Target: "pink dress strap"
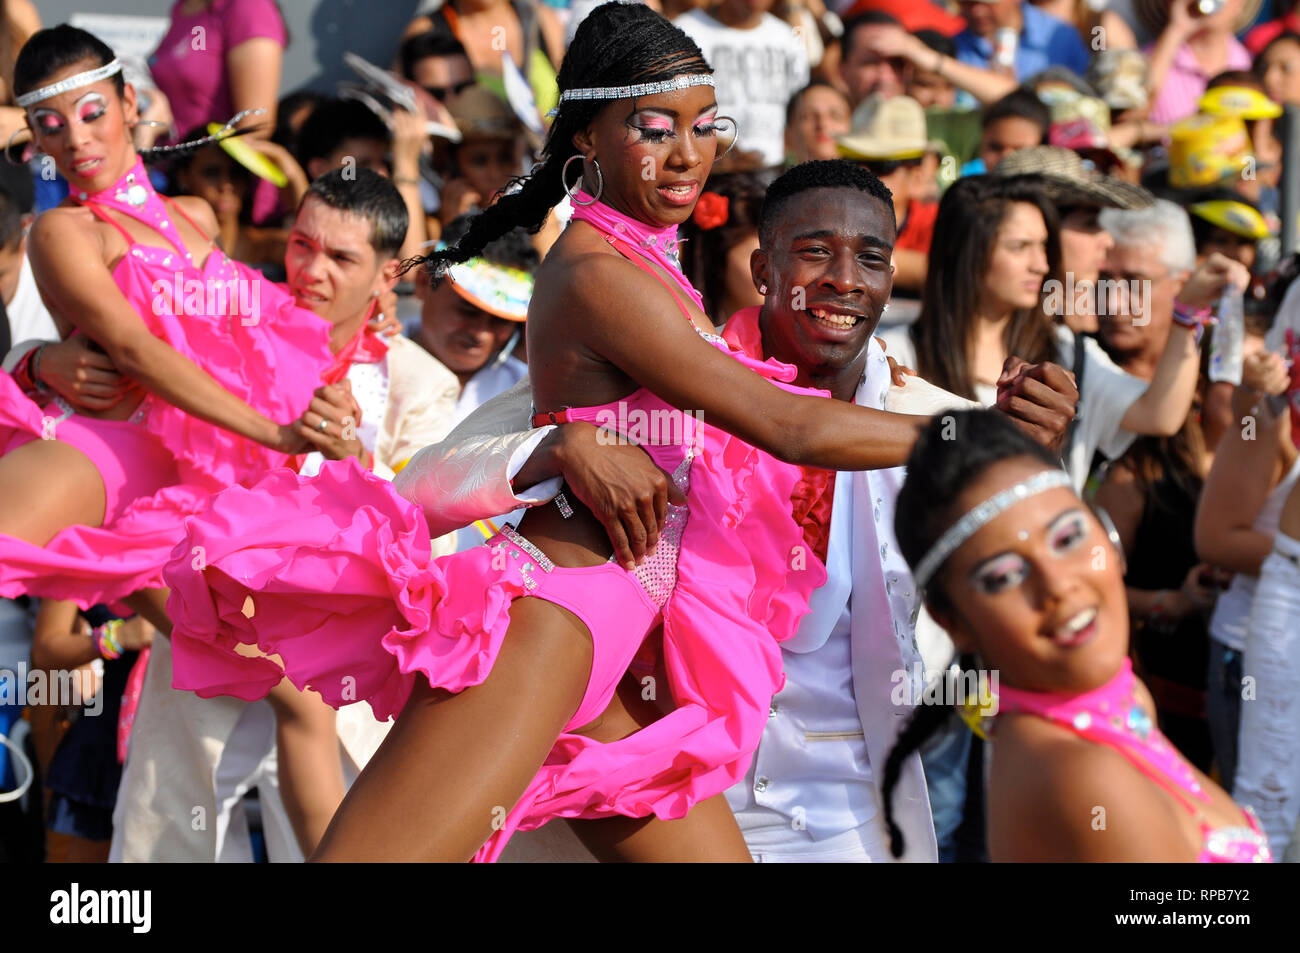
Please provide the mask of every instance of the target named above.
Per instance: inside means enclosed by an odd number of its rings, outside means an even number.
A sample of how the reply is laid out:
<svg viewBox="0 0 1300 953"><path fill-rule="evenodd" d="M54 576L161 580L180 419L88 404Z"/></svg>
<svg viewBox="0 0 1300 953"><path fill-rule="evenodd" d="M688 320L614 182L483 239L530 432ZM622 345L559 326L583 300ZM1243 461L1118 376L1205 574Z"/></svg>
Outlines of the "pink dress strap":
<svg viewBox="0 0 1300 953"><path fill-rule="evenodd" d="M123 237L129 248L136 243L136 239L118 222L97 205L89 202L84 205L93 215L116 229Z"/></svg>
<svg viewBox="0 0 1300 953"><path fill-rule="evenodd" d="M160 197L169 208L184 219L187 223L191 225L208 244L213 245L214 241L189 215L184 212L183 208L170 197L165 195L160 195Z"/></svg>
<svg viewBox="0 0 1300 953"><path fill-rule="evenodd" d="M656 270L651 267L650 263L627 242L609 233L602 232L606 241L632 263L653 277L662 284L673 298L687 320L693 322L691 315L685 304L671 286Z"/></svg>

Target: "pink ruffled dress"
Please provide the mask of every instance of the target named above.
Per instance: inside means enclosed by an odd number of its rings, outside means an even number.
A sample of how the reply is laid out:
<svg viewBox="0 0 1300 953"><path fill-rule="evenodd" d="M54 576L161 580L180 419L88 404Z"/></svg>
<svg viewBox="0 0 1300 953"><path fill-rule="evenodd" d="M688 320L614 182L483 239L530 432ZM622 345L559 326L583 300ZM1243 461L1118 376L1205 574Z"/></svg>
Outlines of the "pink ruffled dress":
<svg viewBox="0 0 1300 953"><path fill-rule="evenodd" d="M24 395L9 374L0 374L0 453L40 438L69 442L88 456L104 478L108 504L102 527L73 526L58 533L44 548L0 534L0 596L31 595L72 600L83 606L114 602L139 589L162 585L161 569L182 534L182 520L196 511L212 493L289 462L288 457L190 415L149 394L127 421L107 421L77 414L59 398L41 407ZM331 359L326 321L296 305L292 297L254 271L213 249L199 266L179 239L163 201L152 188L139 160L133 170L104 192L72 197L124 234L129 249L112 271L116 285L153 334L208 373L217 383L270 419L288 422L303 412ZM104 210L109 208L147 224L159 233L159 246L139 243Z"/></svg>
<svg viewBox="0 0 1300 953"><path fill-rule="evenodd" d="M335 707L365 698L382 720L401 712L418 676L453 693L486 680L502 646L513 599L530 595L563 605L584 620L592 634L594 661L585 696L525 794L474 858L495 861L514 831L533 829L556 817L651 816L672 820L743 779L768 717L770 701L784 681L779 643L795 634L812 592L827 579L822 563L806 557L802 530L791 515L791 495L803 471L676 410L641 388L619 402L567 411L571 419L669 421L669 435L638 442L687 494L688 507L673 509L655 553L633 574L613 563L581 569L558 568L512 529L472 550L431 560L429 534L421 509L351 462L327 463L314 479L276 470L250 485L221 492L192 521L163 576L172 589L174 686L206 697L227 693L250 701L264 696L285 674L299 689L311 687ZM573 733L605 709L629 663L662 615L663 657L676 710L618 743L601 743ZM776 385L794 392L825 394L792 386L795 368L730 351L719 337L705 338ZM239 653L239 644L255 645L284 664ZM197 546L207 555L201 567L190 556Z"/></svg>

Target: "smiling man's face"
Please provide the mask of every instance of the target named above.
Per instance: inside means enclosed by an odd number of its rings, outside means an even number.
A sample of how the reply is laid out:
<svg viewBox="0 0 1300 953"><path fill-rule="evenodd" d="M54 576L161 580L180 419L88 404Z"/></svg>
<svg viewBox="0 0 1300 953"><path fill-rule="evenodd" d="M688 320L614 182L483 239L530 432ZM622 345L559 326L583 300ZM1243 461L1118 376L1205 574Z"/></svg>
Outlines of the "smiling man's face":
<svg viewBox="0 0 1300 953"><path fill-rule="evenodd" d="M768 286L762 331L767 353L815 375L831 373L865 357L865 349L892 291L893 273L891 262L896 235L892 208L878 198L855 188L812 189L790 197L780 210L769 248L756 251L751 262L755 281Z"/></svg>

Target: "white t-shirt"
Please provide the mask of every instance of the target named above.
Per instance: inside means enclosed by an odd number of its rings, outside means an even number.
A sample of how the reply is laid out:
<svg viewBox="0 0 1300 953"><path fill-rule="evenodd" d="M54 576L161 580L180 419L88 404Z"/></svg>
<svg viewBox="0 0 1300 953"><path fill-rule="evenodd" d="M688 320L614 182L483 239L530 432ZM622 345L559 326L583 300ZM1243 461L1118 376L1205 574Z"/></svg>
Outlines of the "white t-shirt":
<svg viewBox="0 0 1300 953"><path fill-rule="evenodd" d="M1218 598L1208 631L1214 639L1230 648L1244 652L1246 648L1247 634L1260 577L1244 572L1236 572L1233 577L1230 587ZM1277 533L1282 509L1290 492L1300 478L1300 457L1298 457L1279 483L1270 491L1263 506L1252 523L1252 530L1272 537Z"/></svg>
<svg viewBox="0 0 1300 953"><path fill-rule="evenodd" d="M767 13L756 28L744 30L727 27L701 10L694 10L677 18L673 22L694 40L713 69L719 113L737 120L739 140L736 149L761 151L766 165L781 165L784 160L784 133L786 107L791 96L808 83L810 72L806 48L786 23Z"/></svg>
<svg viewBox="0 0 1300 953"><path fill-rule="evenodd" d="M12 345L34 340L47 341L58 341L60 337L54 321L41 299L30 264L29 256L24 255L18 282L13 299L5 307L10 327Z"/></svg>

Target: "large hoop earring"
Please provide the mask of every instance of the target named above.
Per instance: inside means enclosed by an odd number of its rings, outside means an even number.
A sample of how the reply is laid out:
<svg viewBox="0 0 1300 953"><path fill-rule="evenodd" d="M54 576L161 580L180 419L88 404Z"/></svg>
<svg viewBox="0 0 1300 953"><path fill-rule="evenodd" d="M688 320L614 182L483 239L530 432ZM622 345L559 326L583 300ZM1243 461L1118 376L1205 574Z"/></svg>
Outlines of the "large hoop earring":
<svg viewBox="0 0 1300 953"><path fill-rule="evenodd" d="M589 202L580 202L575 197L576 190L581 188L582 180L581 176L572 188L567 183L567 169L572 161L585 158L580 154L576 154L568 159L562 167L561 174L562 185L571 202L575 205L582 206L589 206L598 202L603 192L603 177L597 160L593 157L592 161L598 180L598 187L594 198Z"/></svg>
<svg viewBox="0 0 1300 953"><path fill-rule="evenodd" d="M30 130L25 126L14 130L4 146L4 156L6 161L13 166L25 166L30 159L23 161L15 161L12 152L14 138L21 133L25 132L30 134ZM33 137L30 144L34 147L35 138ZM36 154L34 150L32 158Z"/></svg>
<svg viewBox="0 0 1300 953"><path fill-rule="evenodd" d="M715 163L726 157L736 148L739 138L739 131L738 124L734 118L727 116L716 117L715 122L719 120L725 120L731 123L734 129L735 134L727 148L719 155L715 155Z"/></svg>

